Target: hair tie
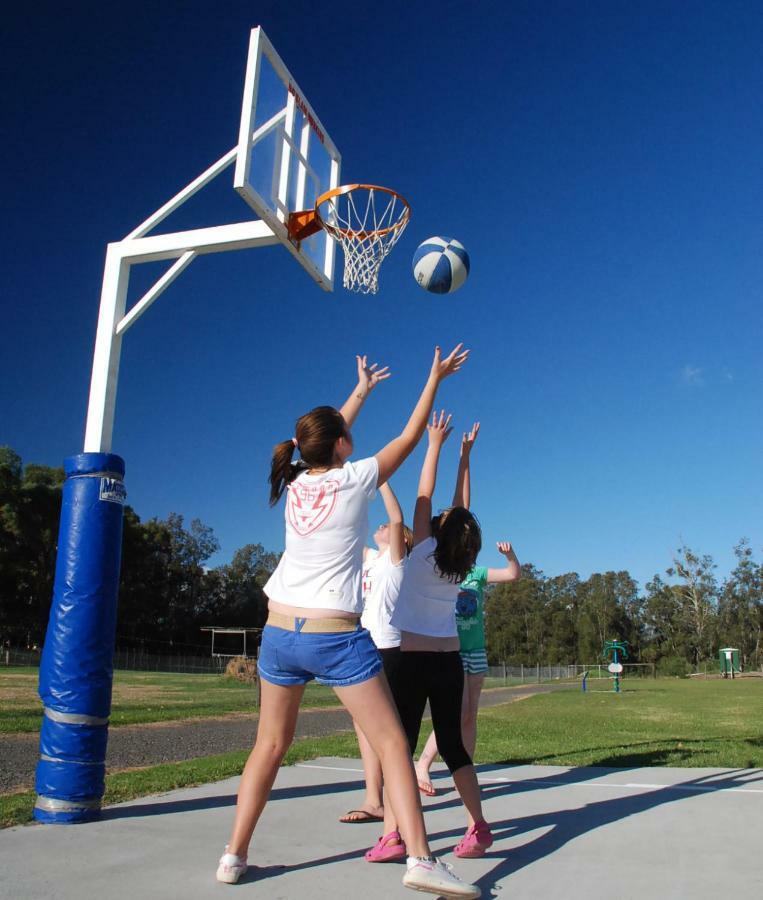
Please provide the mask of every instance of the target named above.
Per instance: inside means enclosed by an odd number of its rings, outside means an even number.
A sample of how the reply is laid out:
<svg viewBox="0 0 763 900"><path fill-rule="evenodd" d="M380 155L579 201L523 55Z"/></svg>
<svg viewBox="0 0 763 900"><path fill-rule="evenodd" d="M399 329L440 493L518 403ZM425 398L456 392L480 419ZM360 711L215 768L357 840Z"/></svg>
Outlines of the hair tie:
<svg viewBox="0 0 763 900"><path fill-rule="evenodd" d="M292 437L292 439L291 440L295 448L298 448L298 442L296 438L297 437Z"/></svg>

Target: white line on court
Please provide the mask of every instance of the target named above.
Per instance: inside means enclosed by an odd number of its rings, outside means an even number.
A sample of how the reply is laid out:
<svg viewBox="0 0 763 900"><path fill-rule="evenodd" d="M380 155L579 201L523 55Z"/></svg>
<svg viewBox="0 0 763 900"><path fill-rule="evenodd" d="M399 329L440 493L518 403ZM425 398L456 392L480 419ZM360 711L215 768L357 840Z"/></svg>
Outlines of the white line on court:
<svg viewBox="0 0 763 900"><path fill-rule="evenodd" d="M570 781L557 781L549 779L536 780L532 779L521 779L515 780L504 778L495 778L479 775L479 781L496 782L511 784L546 785L578 787L615 788L624 788L641 790L648 789L661 789L674 791L695 792L707 792L714 793L723 792L763 794L763 789L733 787L716 787L709 785L703 785L635 783L601 782L582 780L578 782Z"/></svg>
<svg viewBox="0 0 763 900"><path fill-rule="evenodd" d="M334 771L339 771L357 773L363 774L363 769L330 766L312 765L313 764L296 763L294 767Z"/></svg>
<svg viewBox="0 0 763 900"><path fill-rule="evenodd" d="M723 792L738 793L763 794L763 788L717 787L711 785L679 785L644 783L636 783L600 782L588 780L574 781L561 781L549 779L513 779L485 776L478 773L478 781L483 782L488 782L523 785L554 786L568 787L623 788L640 790L651 789L663 789L668 790L700 793L704 792L713 793ZM363 769L344 767L297 763L295 767L331 771L348 772L356 774L363 774Z"/></svg>

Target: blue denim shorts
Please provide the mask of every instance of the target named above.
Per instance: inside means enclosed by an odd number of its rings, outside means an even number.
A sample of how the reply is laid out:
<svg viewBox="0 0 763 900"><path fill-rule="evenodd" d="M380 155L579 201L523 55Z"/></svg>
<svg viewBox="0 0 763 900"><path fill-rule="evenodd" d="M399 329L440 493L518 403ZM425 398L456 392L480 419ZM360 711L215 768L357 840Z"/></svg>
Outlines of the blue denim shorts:
<svg viewBox="0 0 763 900"><path fill-rule="evenodd" d="M315 679L318 683L332 687L350 686L369 680L382 670L382 660L369 632L358 623L358 629L351 632L329 633L303 633L299 630L291 631L268 625L264 628L259 652L258 670L261 677L271 683L284 686L301 685ZM296 620L298 625L302 620Z"/></svg>

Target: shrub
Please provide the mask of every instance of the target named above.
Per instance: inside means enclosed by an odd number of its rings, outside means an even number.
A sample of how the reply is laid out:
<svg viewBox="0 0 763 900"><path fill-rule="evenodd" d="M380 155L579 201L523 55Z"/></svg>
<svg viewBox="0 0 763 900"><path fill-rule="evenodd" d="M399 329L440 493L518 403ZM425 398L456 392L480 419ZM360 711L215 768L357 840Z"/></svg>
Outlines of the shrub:
<svg viewBox="0 0 763 900"><path fill-rule="evenodd" d="M657 675L664 676L687 677L692 670L691 665L683 657L677 656L669 656L661 659L657 664Z"/></svg>

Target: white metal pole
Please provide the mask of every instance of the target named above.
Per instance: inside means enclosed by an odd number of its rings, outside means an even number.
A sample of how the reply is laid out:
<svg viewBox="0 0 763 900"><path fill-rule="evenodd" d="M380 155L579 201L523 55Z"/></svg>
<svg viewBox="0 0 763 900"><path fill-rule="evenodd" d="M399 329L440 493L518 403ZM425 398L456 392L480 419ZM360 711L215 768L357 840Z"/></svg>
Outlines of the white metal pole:
<svg viewBox="0 0 763 900"><path fill-rule="evenodd" d="M116 325L123 318L129 281L130 264L124 260L118 244L109 244L107 248L92 371L84 445L84 452L110 452L113 428L119 366L121 351L121 336L116 334Z"/></svg>

